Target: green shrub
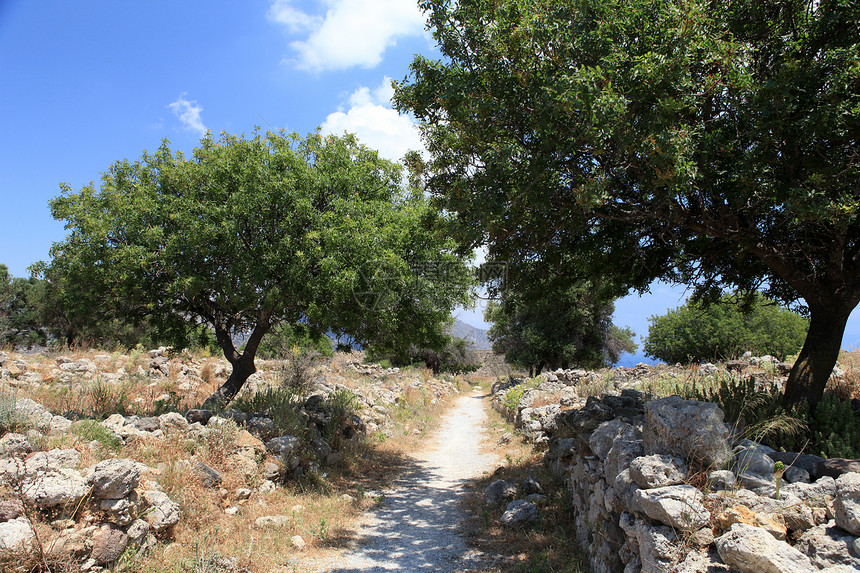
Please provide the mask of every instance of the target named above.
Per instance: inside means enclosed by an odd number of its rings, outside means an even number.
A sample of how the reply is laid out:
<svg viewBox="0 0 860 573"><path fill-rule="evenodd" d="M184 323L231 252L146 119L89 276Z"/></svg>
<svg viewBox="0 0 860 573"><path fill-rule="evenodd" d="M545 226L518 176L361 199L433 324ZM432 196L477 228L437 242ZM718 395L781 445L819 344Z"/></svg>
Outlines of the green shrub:
<svg viewBox="0 0 860 573"><path fill-rule="evenodd" d="M304 401L303 396L291 387L279 386L281 387L268 387L251 395L237 398L232 406L244 412L263 413L272 418L276 435L292 435L304 439L308 436L307 420L302 411Z"/></svg>
<svg viewBox="0 0 860 573"><path fill-rule="evenodd" d="M442 350L436 350L429 348L410 347L408 354L411 360L420 360L427 367L433 370L434 374L441 372L447 372L455 374L463 374L475 371L482 365L478 356L470 349L467 341L458 337L452 337Z"/></svg>
<svg viewBox="0 0 860 573"><path fill-rule="evenodd" d="M827 458L833 457L860 458L860 412L853 410L850 401L841 398L834 394L826 393L817 406L815 412L811 415L806 403L791 411L785 411L782 406L783 391L771 383L757 384L753 378L739 379L728 377L721 380L717 389L705 389L692 392L691 398L718 404L725 414L727 423L736 427L744 437L760 442L778 450L810 453Z"/></svg>
<svg viewBox="0 0 860 573"><path fill-rule="evenodd" d="M16 396L14 391L0 391L0 435L10 432L16 432L18 433L26 431L29 427L29 421L23 414L15 410L16 401Z"/></svg>
<svg viewBox="0 0 860 573"><path fill-rule="evenodd" d="M810 422L812 432L813 442L818 449L815 453L825 457L860 458L860 412L853 409L850 401L842 399L835 395L826 393L818 404Z"/></svg>
<svg viewBox="0 0 860 573"><path fill-rule="evenodd" d="M648 336L644 343L645 354L669 363L723 360L738 356L747 350L757 355L769 354L782 358L798 352L804 341L808 326L808 319L778 306L761 295L755 295L746 313L739 297L735 295L724 295L721 300L708 306L688 300L686 304L661 316L651 316Z"/></svg>
<svg viewBox="0 0 860 573"><path fill-rule="evenodd" d="M120 451L123 444L121 438L117 436L114 432L94 420L85 420L76 422L72 425L70 430L72 434L85 441L90 442L96 441L102 449L116 453Z"/></svg>

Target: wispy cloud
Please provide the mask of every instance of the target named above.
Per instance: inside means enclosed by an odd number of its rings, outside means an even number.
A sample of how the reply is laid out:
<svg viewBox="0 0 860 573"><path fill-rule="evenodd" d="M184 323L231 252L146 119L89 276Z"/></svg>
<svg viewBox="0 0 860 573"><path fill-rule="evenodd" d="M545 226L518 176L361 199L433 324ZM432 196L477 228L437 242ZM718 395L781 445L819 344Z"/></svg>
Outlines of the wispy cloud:
<svg viewBox="0 0 860 573"><path fill-rule="evenodd" d="M176 101L172 102L168 106L179 120L185 129L196 132L202 137L209 130L204 124L201 117L201 113L204 109L194 100L185 99L187 94L184 92L179 95Z"/></svg>
<svg viewBox="0 0 860 573"><path fill-rule="evenodd" d="M379 64L386 49L395 44L398 38L423 35L424 17L416 2L407 0L318 0L319 4L327 7L324 15L311 15L294 7L292 0L276 0L269 9L268 16L270 20L285 25L291 34L308 33L307 38L294 41L290 44L296 55L293 61L298 68L313 71L344 69L355 66L370 68Z"/></svg>
<svg viewBox="0 0 860 573"><path fill-rule="evenodd" d="M361 143L379 151L381 156L394 161L400 160L407 151L414 150L424 151L419 131L412 119L399 113L390 107L390 101L393 91L390 78L385 77L381 85L375 88L361 87L350 95L348 102L349 107L346 111L342 110L329 114L321 127L321 131L325 134L341 135L345 132L356 134Z"/></svg>

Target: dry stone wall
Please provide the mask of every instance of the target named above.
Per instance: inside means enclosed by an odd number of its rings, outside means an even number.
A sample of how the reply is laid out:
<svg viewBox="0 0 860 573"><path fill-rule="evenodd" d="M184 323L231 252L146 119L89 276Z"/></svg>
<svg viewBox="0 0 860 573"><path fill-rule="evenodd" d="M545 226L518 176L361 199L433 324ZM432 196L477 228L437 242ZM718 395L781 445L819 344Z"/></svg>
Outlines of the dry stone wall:
<svg viewBox="0 0 860 573"><path fill-rule="evenodd" d="M542 383L522 393L527 402L510 409L511 382L497 386L494 401L537 446L545 448L544 465L563 478L574 511L576 542L588 552L593 573L730 572L751 573L801 571L847 572L860 570L860 477L858 461L845 460L835 464L813 456L774 451L760 444L733 436L718 406L673 396L650 400L639 390L627 387L614 394L580 399L576 387L590 375L579 370L544 375ZM622 372L618 379L629 382L648 376L645 367L638 367L638 372ZM774 462L782 461L788 469L781 479L778 499Z"/></svg>

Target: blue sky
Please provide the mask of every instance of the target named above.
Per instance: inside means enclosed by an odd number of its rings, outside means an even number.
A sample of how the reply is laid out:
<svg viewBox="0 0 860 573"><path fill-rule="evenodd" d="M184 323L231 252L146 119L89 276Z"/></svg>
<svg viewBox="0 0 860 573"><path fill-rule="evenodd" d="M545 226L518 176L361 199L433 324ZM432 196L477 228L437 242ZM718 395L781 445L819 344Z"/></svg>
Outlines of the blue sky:
<svg viewBox="0 0 860 573"><path fill-rule="evenodd" d="M96 180L114 160L138 158L143 150L154 150L165 137L173 148L191 151L204 131L249 133L256 127L309 133L319 126L328 133L356 132L362 141L395 160L408 150L420 147L420 139L410 119L390 110L390 79L403 79L414 54L437 55L416 4L410 0L281 0L152 2L3 0L0 9L0 260L14 276L28 276L27 267L38 260L47 260L51 244L64 238L62 223L52 220L47 204L65 181L74 189ZM647 317L683 303L684 289L655 283L649 295L628 297L617 302L615 323L630 326L639 334L647 334ZM860 313L853 313L843 345L860 346ZM460 316L467 322L485 328L478 309Z"/></svg>

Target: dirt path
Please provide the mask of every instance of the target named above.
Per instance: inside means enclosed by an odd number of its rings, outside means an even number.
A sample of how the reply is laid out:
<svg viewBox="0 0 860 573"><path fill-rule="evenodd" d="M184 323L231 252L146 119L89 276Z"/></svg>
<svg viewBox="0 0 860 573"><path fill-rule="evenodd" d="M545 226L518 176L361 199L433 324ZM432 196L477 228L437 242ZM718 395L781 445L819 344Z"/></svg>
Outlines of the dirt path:
<svg viewBox="0 0 860 573"><path fill-rule="evenodd" d="M464 480L479 476L482 472L493 469L496 458L481 452L482 424L485 414L480 394L462 396L449 412L443 425L425 451L414 457L414 461L395 483L392 489L384 492L385 501L382 507L370 513L358 532L358 546L326 561L310 564L315 570L333 573L363 573L383 571L411 571L432 570L441 573L474 571L483 556L467 547L458 529L464 516L460 505Z"/></svg>

